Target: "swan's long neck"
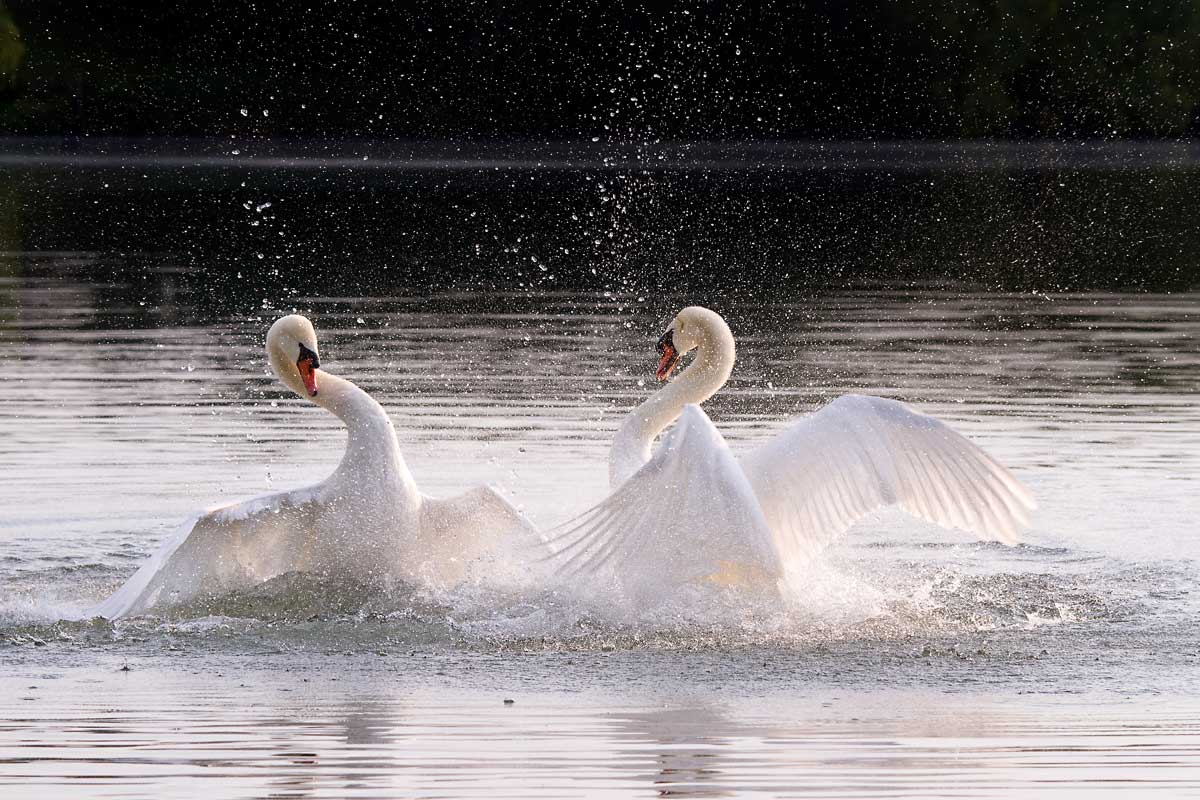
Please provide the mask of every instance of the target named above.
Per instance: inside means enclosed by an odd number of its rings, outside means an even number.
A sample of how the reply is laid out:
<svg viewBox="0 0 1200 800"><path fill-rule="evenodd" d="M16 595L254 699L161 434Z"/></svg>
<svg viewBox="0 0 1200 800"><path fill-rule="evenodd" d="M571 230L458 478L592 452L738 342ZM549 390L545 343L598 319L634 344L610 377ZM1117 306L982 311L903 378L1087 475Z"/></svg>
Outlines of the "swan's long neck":
<svg viewBox="0 0 1200 800"><path fill-rule="evenodd" d="M350 381L318 370L319 394L311 400L339 417L346 426L348 434L346 449L335 475L358 482L391 484L415 496L418 490L400 451L392 422L383 407L368 394Z"/></svg>
<svg viewBox="0 0 1200 800"><path fill-rule="evenodd" d="M610 453L610 485L613 489L620 485L650 459L653 441L664 429L678 418L686 405L703 403L726 383L732 371L736 355L733 337L722 320L718 324L706 325L692 364L673 380L628 414L615 435Z"/></svg>
<svg viewBox="0 0 1200 800"><path fill-rule="evenodd" d="M346 448L340 463L330 480L339 483L348 494L360 493L368 497L388 496L400 512L406 504L416 508L420 501L419 492L400 451L391 420L382 406L369 395L350 381L319 369L316 373L319 390L317 396L310 397L295 370L269 349L272 367L284 385L339 417L345 425L348 433Z"/></svg>

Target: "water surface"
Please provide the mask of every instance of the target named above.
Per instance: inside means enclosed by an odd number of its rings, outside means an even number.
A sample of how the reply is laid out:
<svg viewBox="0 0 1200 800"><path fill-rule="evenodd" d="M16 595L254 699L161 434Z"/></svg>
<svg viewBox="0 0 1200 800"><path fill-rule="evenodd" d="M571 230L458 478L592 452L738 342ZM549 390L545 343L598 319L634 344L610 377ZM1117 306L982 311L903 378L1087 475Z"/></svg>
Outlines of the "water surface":
<svg viewBox="0 0 1200 800"><path fill-rule="evenodd" d="M166 254L26 250L0 255L0 476L0 783L6 796L187 797L200 785L223 797L468 796L1078 796L1200 793L1197 604L1200 422L1197 292L998 290L985 284L866 280L777 291L713 291L679 282L653 291L567 287L545 280L436 290L393 277L361 291L361 275L292 283L286 259L274 293L221 267L220 276ZM543 527L558 523L605 495L607 442L623 413L653 391L653 343L676 310L690 301L710 304L728 317L741 348L732 383L705 407L736 450L750 447L847 390L900 398L944 419L1011 467L1042 505L1021 548L982 544L890 512L856 525L815 569L807 606L780 614L739 606L705 609L671 605L622 620L548 596L431 595L417 587L380 596L299 580L168 617L109 622L61 622L114 589L165 534L199 507L319 480L337 464L343 439L335 418L281 390L267 373L261 338L276 315L299 309L316 322L327 367L360 383L389 409L421 490L438 496L493 482Z"/></svg>

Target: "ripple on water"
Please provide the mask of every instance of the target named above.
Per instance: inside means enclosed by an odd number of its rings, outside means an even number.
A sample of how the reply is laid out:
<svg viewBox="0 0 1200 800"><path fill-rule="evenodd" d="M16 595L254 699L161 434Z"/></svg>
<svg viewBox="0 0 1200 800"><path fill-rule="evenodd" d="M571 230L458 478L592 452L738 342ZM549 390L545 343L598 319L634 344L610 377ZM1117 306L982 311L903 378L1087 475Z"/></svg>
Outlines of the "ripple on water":
<svg viewBox="0 0 1200 800"><path fill-rule="evenodd" d="M144 642L186 639L210 648L235 650L263 632L292 648L313 649L333 640L363 652L382 646L487 650L577 651L652 648L701 650L758 647L802 650L835 643L886 643L892 649L927 640L948 641L962 636L1053 640L1071 627L1094 631L1135 619L1153 628L1156 602L1173 588L1186 596L1187 571L1168 565L1106 565L1090 570L980 573L953 565L902 560L880 564L822 565L813 569L805 586L783 602L693 586L653 607L636 609L611 598L573 596L562 587L519 592L479 586L437 592L404 583L351 584L312 574L288 573L246 590L157 610L154 615L117 621L62 622L60 617L77 615L79 608L38 597L39 587L58 585L82 572L96 578L97 568L47 567L26 572L0 607L0 635L11 641L32 637L69 643L71 647L106 646L135 638ZM106 584L114 576L100 571ZM1072 559L1068 551L1056 558Z"/></svg>
<svg viewBox="0 0 1200 800"><path fill-rule="evenodd" d="M1024 547L976 544L896 517L868 520L844 537L784 604L694 590L644 608L537 587L526 593L476 586L443 593L405 584L355 585L294 573L245 591L134 619L66 621L118 586L165 533L203 506L321 479L335 464L343 442L335 420L278 391L263 368L260 338L276 312L243 291L215 297L191 277L81 253L28 258L1 285L0 360L13 366L23 389L0 400L0 794L10 797L82 793L241 796L705 796L1027 796L1058 791L1196 793L1200 751L1196 573L1200 426L1197 294L1000 294L966 286L829 288L763 297L546 293L430 294L392 286L373 296L291 298L324 332L322 359L367 386L392 414L422 490L448 496L475 482L502 482L543 528L565 520L604 495L606 446L619 417L652 389L653 343L677 307L695 300L720 307L739 336L739 362L730 385L706 406L736 451L755 445L797 415L849 390L905 399L948 421L1015 469L1042 505Z"/></svg>

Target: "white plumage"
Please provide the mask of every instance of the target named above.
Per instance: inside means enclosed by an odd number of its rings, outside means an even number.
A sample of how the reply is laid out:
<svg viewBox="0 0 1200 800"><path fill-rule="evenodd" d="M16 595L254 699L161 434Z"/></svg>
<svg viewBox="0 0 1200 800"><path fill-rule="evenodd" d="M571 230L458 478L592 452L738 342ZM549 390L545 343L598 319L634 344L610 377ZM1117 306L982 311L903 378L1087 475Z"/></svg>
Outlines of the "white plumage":
<svg viewBox="0 0 1200 800"><path fill-rule="evenodd" d="M737 459L699 405L727 381L735 356L733 337L723 319L709 309L690 307L680 312L660 342L659 379L666 379L683 352L698 351L691 367L628 415L615 437L609 463L613 491L607 499L559 529L550 541L561 578L577 581L586 578L619 585L631 600L666 587L700 582L776 591L782 578L799 573L812 558L858 520L873 511L894 504L920 518L986 539L1014 545L1035 504L1030 494L1002 465L944 424L892 399L846 394L794 424L762 446ZM677 418L678 422L651 454L653 439Z"/></svg>
<svg viewBox="0 0 1200 800"><path fill-rule="evenodd" d="M267 353L274 372L288 388L337 415L347 425L347 448L335 472L316 485L210 509L185 523L111 596L86 612L85 617L117 618L164 606L217 596L291 572L305 572L351 581L373 582L394 579L452 585L463 579L472 562L489 553L509 534L532 535L532 527L507 501L489 487L478 487L450 499L434 499L421 494L401 455L392 422L381 405L353 383L318 369L316 333L306 318L293 314L276 321L267 336ZM296 453L310 454L300 433Z"/></svg>

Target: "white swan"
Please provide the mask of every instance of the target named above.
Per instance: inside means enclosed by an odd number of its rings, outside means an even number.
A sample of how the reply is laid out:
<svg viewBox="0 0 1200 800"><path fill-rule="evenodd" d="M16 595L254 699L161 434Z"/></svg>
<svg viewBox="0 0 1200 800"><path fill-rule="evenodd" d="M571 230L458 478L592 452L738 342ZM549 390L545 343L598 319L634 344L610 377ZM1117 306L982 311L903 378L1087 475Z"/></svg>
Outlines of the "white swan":
<svg viewBox="0 0 1200 800"><path fill-rule="evenodd" d="M309 487L213 508L188 521L114 594L85 613L87 617L113 618L141 613L157 605L220 595L294 570L368 581L396 578L449 584L461 580L468 563L490 549L504 533L531 531L523 516L490 487L479 487L451 499L438 500L421 495L401 455L392 423L382 406L354 384L320 369L315 331L309 320L297 314L278 319L268 333L266 347L271 369L288 388L341 418L349 432L345 453L335 471L326 480Z"/></svg>
<svg viewBox="0 0 1200 800"><path fill-rule="evenodd" d="M896 401L861 395L843 395L738 460L699 405L726 384L735 360L734 338L722 317L703 307L688 307L678 314L659 341L658 380L666 381L684 353L697 351L692 365L628 415L615 435L610 455L611 496L560 529L550 541L561 577L575 580L590 576L618 583L632 600L661 592L663 586L702 582L782 590L781 580L798 575L813 556L856 521L876 509L896 503L917 517L1012 545L1036 503L1004 467L947 426ZM677 418L678 422L652 455L653 439Z"/></svg>

